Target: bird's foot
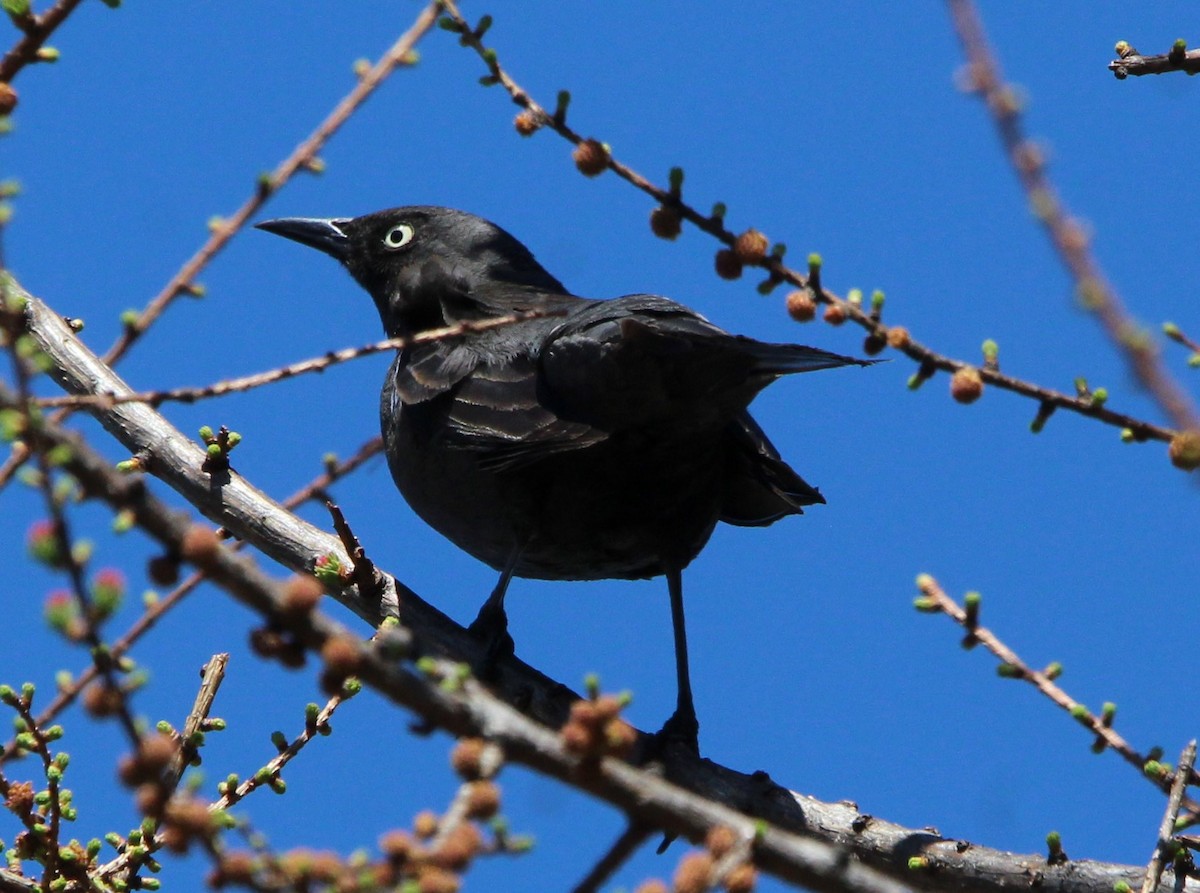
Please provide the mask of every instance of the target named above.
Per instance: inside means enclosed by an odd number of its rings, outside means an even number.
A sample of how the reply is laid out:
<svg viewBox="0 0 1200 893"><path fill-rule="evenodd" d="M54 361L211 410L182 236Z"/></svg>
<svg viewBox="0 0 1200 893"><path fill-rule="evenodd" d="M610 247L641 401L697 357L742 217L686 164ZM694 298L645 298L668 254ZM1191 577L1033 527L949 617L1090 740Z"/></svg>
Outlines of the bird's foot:
<svg viewBox="0 0 1200 893"><path fill-rule="evenodd" d="M493 609L490 601L484 605L476 619L468 627L468 632L485 643L484 652L472 668L476 676L485 679L493 675L497 664L502 660L515 655L515 643L507 629L507 617L502 607L497 611Z"/></svg>
<svg viewBox="0 0 1200 893"><path fill-rule="evenodd" d="M677 709L658 732L653 735L650 743L649 754L652 759L660 757L669 749L679 745L698 757L699 753L698 737L699 725L694 710Z"/></svg>

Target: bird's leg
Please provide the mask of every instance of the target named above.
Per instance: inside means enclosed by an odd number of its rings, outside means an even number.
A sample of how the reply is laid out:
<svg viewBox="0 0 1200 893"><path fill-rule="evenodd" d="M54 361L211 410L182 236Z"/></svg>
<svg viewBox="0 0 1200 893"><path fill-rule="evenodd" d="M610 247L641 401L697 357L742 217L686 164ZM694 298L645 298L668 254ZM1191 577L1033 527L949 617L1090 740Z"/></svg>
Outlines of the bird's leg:
<svg viewBox="0 0 1200 893"><path fill-rule="evenodd" d="M677 681L677 708L657 735L660 742L676 741L698 754L698 721L695 710L690 682L682 588L682 571L677 567L668 567L666 574L670 598L673 628Z"/></svg>
<svg viewBox="0 0 1200 893"><path fill-rule="evenodd" d="M504 598L514 570L522 550L516 547L510 555L493 590L479 611L476 618L468 627L468 631L486 642L485 653L477 670L481 676L487 676L498 659L514 655L515 644L507 630L508 620L504 605Z"/></svg>

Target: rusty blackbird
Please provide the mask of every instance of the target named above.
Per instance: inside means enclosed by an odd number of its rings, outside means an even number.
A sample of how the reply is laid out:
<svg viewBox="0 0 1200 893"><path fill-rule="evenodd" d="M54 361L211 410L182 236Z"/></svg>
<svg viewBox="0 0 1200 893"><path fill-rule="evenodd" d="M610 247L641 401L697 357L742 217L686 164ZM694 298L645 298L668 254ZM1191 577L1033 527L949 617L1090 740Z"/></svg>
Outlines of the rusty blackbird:
<svg viewBox="0 0 1200 893"><path fill-rule="evenodd" d="M532 311L555 314L399 350L381 390L381 426L390 471L402 495L421 518L462 549L500 572L499 581L471 627L487 640L491 658L512 651L503 601L511 577L563 580L667 577L674 632L678 706L661 734L697 750L698 727L689 680L680 573L706 544L717 522L761 527L825 499L786 464L746 409L757 393L779 376L865 362L800 345L766 343L725 332L682 304L644 293L600 301L575 296L541 266L521 242L494 224L462 211L430 206L393 208L354 218L283 218L260 223L258 227L322 251L340 261L373 299L388 337L408 336L423 330Z"/></svg>

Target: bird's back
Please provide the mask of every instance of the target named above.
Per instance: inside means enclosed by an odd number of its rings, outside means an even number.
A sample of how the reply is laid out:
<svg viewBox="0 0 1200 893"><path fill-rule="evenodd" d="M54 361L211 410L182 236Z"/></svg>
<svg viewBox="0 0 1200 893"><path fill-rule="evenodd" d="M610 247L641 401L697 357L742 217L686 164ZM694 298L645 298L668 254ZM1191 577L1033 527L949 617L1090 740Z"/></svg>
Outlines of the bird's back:
<svg viewBox="0 0 1200 893"><path fill-rule="evenodd" d="M542 299L541 304L567 313L566 317L537 319L411 350L398 357L385 384L381 417L396 483L419 515L461 547L496 568L504 565L514 549L522 549L517 575L553 579L635 578L661 574L666 563L685 565L702 549L718 519L742 525L765 525L823 499L787 466L745 410L756 392L785 372L843 364L845 358L788 345L771 345L727 334L680 304L642 294L603 302L563 296Z"/></svg>

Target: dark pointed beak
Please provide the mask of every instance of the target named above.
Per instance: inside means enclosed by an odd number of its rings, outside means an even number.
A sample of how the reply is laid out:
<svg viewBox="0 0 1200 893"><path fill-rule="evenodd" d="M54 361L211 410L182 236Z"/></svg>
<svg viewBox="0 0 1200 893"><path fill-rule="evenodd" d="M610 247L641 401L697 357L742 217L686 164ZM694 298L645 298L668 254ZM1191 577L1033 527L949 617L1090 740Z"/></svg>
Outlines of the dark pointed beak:
<svg viewBox="0 0 1200 893"><path fill-rule="evenodd" d="M342 228L349 220L344 218L323 219L294 217L273 219L255 224L256 228L282 236L321 251L340 261L345 261L349 251L349 238Z"/></svg>

